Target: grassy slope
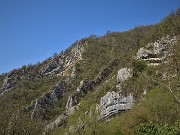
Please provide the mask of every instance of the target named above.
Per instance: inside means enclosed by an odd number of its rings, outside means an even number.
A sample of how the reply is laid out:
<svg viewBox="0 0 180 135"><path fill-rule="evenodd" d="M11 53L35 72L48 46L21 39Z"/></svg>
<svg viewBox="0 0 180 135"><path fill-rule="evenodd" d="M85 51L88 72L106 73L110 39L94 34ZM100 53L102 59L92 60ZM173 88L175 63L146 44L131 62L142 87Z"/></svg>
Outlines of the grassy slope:
<svg viewBox="0 0 180 135"><path fill-rule="evenodd" d="M75 90L81 80L91 80L95 78L100 71L104 68L116 57L119 61L119 65L107 79L110 81L97 88L95 91L90 93L83 98L81 102L81 109L76 112L69 120L66 126L55 133L60 134L67 128L76 122L79 116L83 117L84 111L90 108L95 109L95 104L99 102L101 96L103 96L107 91L116 90L114 86L116 85L116 77L112 78L117 72L121 67L132 67L133 63L133 59L139 47L145 46L149 41L154 41L160 37L165 36L168 34L173 34L177 35L180 34L180 21L179 10L177 13L169 16L160 23L156 25L152 26L142 26L126 32L121 33L117 32L109 33L101 37L91 37L83 39L88 41L88 45L85 49L83 56L83 60L76 64L79 70L78 76L72 87L67 91L66 97ZM91 119L87 119L88 127L84 130L83 130L78 134L89 134L93 133L102 134L121 134L119 133L128 134L128 133L133 134L139 124L145 122L153 122L157 124L165 124L167 123L172 125L176 122L174 118L179 118L179 111L177 108L177 104L172 95L162 86L148 80L153 77L155 80L162 81L158 74L156 74L152 68L146 68L136 77L131 80L126 82L125 88L132 91L136 93L137 97L141 98L141 94L144 88L154 89L148 96L141 104L141 107L137 104L131 112L118 115L114 119L107 123L101 122L96 122L95 118ZM3 122L3 117L13 113L15 108L21 108L28 104L33 100L38 97L44 92L51 90L57 82L64 78L58 77L50 78L39 78L36 80L22 80L20 84L13 90L4 97L0 98L0 109L1 115L0 117ZM164 118L161 122L160 120L162 116L166 117L166 113L163 113L167 110L162 110L162 106L167 105L167 107L172 113L172 118L168 119ZM160 73L164 70L170 71L171 73L175 73L174 68L167 66L165 70L164 66L157 69ZM178 89L179 81L177 81L177 78L172 79L173 85L174 90ZM36 71L42 67L43 67L43 63L34 67ZM177 50L177 63L179 64L180 57ZM27 128L27 125L21 125L28 129L35 128L34 126ZM3 130L3 126L5 122L0 125L0 130ZM66 100L65 100L58 104L65 104ZM159 105L159 101L163 100L164 102ZM153 103L156 107L156 110L152 110L154 109ZM48 60L44 62L46 66ZM58 111L54 115L58 115ZM19 120L19 124L23 123ZM27 123L31 120L27 120L26 119ZM145 81L144 77L147 77ZM164 94L164 96L158 96ZM179 93L176 91L178 96ZM32 122L29 124L33 125ZM37 132L33 133L36 134Z"/></svg>

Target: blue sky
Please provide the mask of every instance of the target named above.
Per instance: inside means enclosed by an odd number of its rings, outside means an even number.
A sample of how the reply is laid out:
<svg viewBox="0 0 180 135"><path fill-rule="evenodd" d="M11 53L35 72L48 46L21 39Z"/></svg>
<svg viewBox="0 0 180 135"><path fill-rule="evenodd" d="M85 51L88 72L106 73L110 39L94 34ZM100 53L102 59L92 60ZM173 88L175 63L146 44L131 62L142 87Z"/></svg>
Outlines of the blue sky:
<svg viewBox="0 0 180 135"><path fill-rule="evenodd" d="M35 63L42 61L56 53L58 53L67 48L74 42L82 38L87 37L93 34L100 35L104 35L108 31L125 31L141 25L145 25L158 23L161 20L173 10L174 12L180 5L180 0L0 0L0 73L7 72L15 68L17 68L30 63Z"/></svg>

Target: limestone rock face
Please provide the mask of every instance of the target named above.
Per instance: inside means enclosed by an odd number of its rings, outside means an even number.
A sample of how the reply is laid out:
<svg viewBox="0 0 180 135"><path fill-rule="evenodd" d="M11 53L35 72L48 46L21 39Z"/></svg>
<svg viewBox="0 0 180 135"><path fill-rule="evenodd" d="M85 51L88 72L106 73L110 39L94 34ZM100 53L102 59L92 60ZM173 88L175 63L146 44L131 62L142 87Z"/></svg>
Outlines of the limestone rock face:
<svg viewBox="0 0 180 135"><path fill-rule="evenodd" d="M76 76L76 70L75 66L73 66L72 71L70 76L73 78L77 77Z"/></svg>
<svg viewBox="0 0 180 135"><path fill-rule="evenodd" d="M34 69L36 68L36 66L30 66L30 65L22 67L21 69L16 69L8 73L5 79L4 80L3 86L0 89L0 94L2 95L6 92L10 90L15 86L23 79L34 79L39 77L48 76L60 75L65 76L69 76L69 73L68 75L67 71L74 66L76 62L82 59L82 54L84 50L84 47L88 44L86 41L82 42L82 41L77 43L64 53L61 53L47 60L42 64L39 64L38 70ZM75 70L73 67L73 71L71 75L73 77L75 77ZM40 67L42 68L39 68Z"/></svg>
<svg viewBox="0 0 180 135"><path fill-rule="evenodd" d="M12 89L10 88L13 88L16 84L18 80L18 79L14 77L15 72L14 71L16 70L12 71L8 74L7 75L4 80L3 83L2 89L1 87L0 90L0 94L2 95L6 92L10 90Z"/></svg>
<svg viewBox="0 0 180 135"><path fill-rule="evenodd" d="M66 106L66 115L70 116L71 115L78 109L79 104L77 104L78 102L74 99L73 98L75 97L69 96Z"/></svg>
<svg viewBox="0 0 180 135"><path fill-rule="evenodd" d="M176 36L171 37L168 35L165 37L160 38L162 39L155 41L157 42L148 43L146 46L139 49L136 56L136 59L140 59L148 62L149 64L147 65L159 65L159 64L167 61L167 55L171 53L170 50L171 46L172 46L177 42L176 37Z"/></svg>
<svg viewBox="0 0 180 135"><path fill-rule="evenodd" d="M133 76L132 69L128 68L122 68L118 71L117 78L117 83L118 83L116 87L118 88L119 92L119 93L114 91L108 92L107 93L105 96L101 97L101 99L99 105L97 105L97 109L99 112L99 119L106 119L117 113L131 109L131 108L133 104L133 95L131 93L128 95L124 95L120 94L121 90L121 88L124 82Z"/></svg>
<svg viewBox="0 0 180 135"><path fill-rule="evenodd" d="M55 87L54 89L50 94L50 98L52 101L56 101L60 99L59 98L63 95L64 89L64 85L62 83L58 83Z"/></svg>
<svg viewBox="0 0 180 135"><path fill-rule="evenodd" d="M122 68L118 71L117 78L117 82L121 84L129 78L131 78L133 74L132 73L132 69L128 68Z"/></svg>
<svg viewBox="0 0 180 135"><path fill-rule="evenodd" d="M62 75L66 75L66 71L71 67L78 61L82 59L82 54L84 50L84 47L89 43L85 42L78 42L77 44L72 47L64 53L62 53L59 55L51 59L49 63L46 67L42 69L42 74L44 74L48 76L51 76L55 74Z"/></svg>
<svg viewBox="0 0 180 135"><path fill-rule="evenodd" d="M115 114L119 112L124 111L131 109L131 108L133 104L133 96L134 95L130 94L127 96L119 95L119 93L112 91L113 92L108 92L105 96L101 97L100 103L98 107L98 109L100 112L100 119L103 119L108 118Z"/></svg>
<svg viewBox="0 0 180 135"><path fill-rule="evenodd" d="M69 96L66 106L67 111L68 110L73 107L73 101L72 96Z"/></svg>
<svg viewBox="0 0 180 135"><path fill-rule="evenodd" d="M137 57L138 59L142 58L146 58L151 55L155 55L152 53L154 52L143 47L139 49L137 53Z"/></svg>

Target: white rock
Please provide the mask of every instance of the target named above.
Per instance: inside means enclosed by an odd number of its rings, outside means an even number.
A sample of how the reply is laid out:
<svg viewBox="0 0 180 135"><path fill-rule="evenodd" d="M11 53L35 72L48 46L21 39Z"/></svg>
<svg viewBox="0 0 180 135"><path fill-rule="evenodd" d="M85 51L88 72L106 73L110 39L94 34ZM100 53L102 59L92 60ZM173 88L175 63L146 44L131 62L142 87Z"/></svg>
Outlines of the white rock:
<svg viewBox="0 0 180 135"><path fill-rule="evenodd" d="M101 104L97 105L96 109L99 110L100 115L100 119L107 118L119 112L131 109L133 104L133 96L134 95L130 94L126 97L124 96L120 96L117 92L111 91L113 92L108 92L106 95L101 98L100 103Z"/></svg>
<svg viewBox="0 0 180 135"><path fill-rule="evenodd" d="M132 71L132 69L128 68L122 68L118 71L117 78L117 82L121 84L129 78L131 78L133 76Z"/></svg>

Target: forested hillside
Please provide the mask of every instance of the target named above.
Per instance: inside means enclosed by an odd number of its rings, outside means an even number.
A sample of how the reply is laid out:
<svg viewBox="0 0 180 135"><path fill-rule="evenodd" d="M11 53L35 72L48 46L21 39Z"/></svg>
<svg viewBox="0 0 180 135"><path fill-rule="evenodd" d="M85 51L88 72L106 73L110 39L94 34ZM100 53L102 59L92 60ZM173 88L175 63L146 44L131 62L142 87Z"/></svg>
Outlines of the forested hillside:
<svg viewBox="0 0 180 135"><path fill-rule="evenodd" d="M176 135L180 134L180 8L176 12L172 12L159 23L154 25L146 26L140 26L125 32L108 32L102 36L91 35L76 42L65 51L55 55L47 59L40 63L26 65L21 68L12 70L11 72L0 75L0 134L5 135L39 135L41 134L54 135L126 135L130 134L143 135L163 135L167 134Z"/></svg>

